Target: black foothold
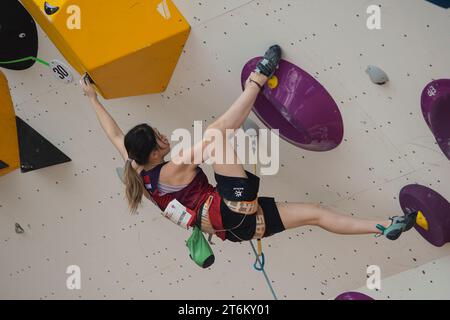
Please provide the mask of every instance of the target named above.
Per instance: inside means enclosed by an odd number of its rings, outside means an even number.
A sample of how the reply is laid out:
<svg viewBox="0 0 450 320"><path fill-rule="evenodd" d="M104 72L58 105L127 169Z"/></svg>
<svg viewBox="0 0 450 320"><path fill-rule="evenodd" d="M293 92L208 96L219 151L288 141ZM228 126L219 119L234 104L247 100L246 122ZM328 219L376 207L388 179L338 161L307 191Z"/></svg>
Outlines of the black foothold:
<svg viewBox="0 0 450 320"><path fill-rule="evenodd" d="M72 160L62 152L16 115L16 122L19 144L19 150L21 166L21 172L23 173L71 161Z"/></svg>
<svg viewBox="0 0 450 320"><path fill-rule="evenodd" d="M9 165L1 160L0 161L0 169L4 169L9 167Z"/></svg>
<svg viewBox="0 0 450 320"><path fill-rule="evenodd" d="M24 229L19 225L21 224L15 223L15 232L18 234L23 234L25 232Z"/></svg>
<svg viewBox="0 0 450 320"><path fill-rule="evenodd" d="M44 4L44 10L47 15L52 15L56 13L60 8L58 6L54 6L50 5L47 1Z"/></svg>

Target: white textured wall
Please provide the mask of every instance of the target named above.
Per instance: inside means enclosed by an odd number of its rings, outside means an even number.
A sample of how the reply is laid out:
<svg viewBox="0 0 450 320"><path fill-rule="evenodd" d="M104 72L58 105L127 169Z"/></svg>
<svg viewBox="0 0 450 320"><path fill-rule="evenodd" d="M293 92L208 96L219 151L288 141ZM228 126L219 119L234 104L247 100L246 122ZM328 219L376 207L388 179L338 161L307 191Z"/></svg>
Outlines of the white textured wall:
<svg viewBox="0 0 450 320"><path fill-rule="evenodd" d="M365 287L360 288L358 291L366 294L377 300L387 299L402 300L424 300L428 299L439 300L448 300L450 296L450 276L449 272L450 268L450 257L445 257L428 263L403 272L387 278L383 279L381 283L381 289L373 291L369 290Z"/></svg>
<svg viewBox="0 0 450 320"><path fill-rule="evenodd" d="M149 122L167 134L179 127L191 128L194 119L209 123L224 111L240 93L240 72L247 59L261 54L274 41L283 46L286 58L316 76L338 102L345 122L345 140L339 148L327 153L311 153L281 142L281 166L278 176L263 177L261 195L274 195L280 201L319 201L356 216L382 218L399 213L398 193L403 186L417 182L431 187L450 200L450 162L442 155L422 117L419 104L421 91L429 81L450 76L450 12L421 0L381 0L383 30L370 31L365 27L366 9L373 2L356 0L260 0L198 1L174 0L193 27L191 35L170 86L165 94L106 101L107 108L125 131L138 123ZM9 80L17 114L69 156L73 162L25 174L16 171L0 178L0 298L63 299L114 298L134 299L187 298L215 298L271 299L262 275L252 270L253 256L249 244L216 243L216 262L210 270L201 270L190 261L184 242L189 235L163 219L153 205L147 201L137 217L128 215L122 187L114 169L122 164L119 155L105 137L87 101L76 84L65 86L55 81L43 66L35 65L32 69L18 72L4 71ZM428 244L414 230L395 242L369 236L347 237L332 235L315 228L301 228L264 241L268 273L279 299L329 299L366 283L366 265L377 264L382 268L384 278L408 270L450 254L450 246L436 248ZM390 75L391 83L383 87L372 85L364 71L368 64L379 65ZM82 270L82 290L68 291L65 286L67 265L78 264ZM40 57L47 60L62 57L40 30ZM428 279L415 281L415 290L430 290ZM26 232L20 236L14 232L14 222L19 222ZM439 298L449 298L447 291L441 289ZM435 284L442 275L437 273Z"/></svg>

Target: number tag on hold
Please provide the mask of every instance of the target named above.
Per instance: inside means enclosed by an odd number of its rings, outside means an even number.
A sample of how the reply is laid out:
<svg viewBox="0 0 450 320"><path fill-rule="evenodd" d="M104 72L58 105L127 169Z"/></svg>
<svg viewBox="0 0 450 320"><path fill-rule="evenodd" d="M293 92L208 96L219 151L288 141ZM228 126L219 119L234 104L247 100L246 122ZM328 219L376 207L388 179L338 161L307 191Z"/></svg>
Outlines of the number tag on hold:
<svg viewBox="0 0 450 320"><path fill-rule="evenodd" d="M54 75L58 80L63 82L67 84L71 83L73 80L73 76L70 70L70 68L63 63L57 60L52 60L50 63L50 67Z"/></svg>
<svg viewBox="0 0 450 320"><path fill-rule="evenodd" d="M174 198L167 206L165 210L162 215L174 223L188 230L191 226L194 219L194 211L190 210L184 206L178 201Z"/></svg>

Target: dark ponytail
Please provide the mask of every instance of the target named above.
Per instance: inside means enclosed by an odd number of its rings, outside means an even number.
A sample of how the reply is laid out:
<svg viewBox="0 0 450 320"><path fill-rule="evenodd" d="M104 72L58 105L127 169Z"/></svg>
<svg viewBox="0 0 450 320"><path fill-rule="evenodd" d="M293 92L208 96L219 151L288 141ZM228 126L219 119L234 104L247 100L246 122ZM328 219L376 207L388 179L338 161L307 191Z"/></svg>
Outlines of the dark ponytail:
<svg viewBox="0 0 450 320"><path fill-rule="evenodd" d="M157 146L154 130L148 124L141 124L130 130L125 136L124 143L130 159L134 160L139 165L146 165L150 154ZM138 208L141 203L144 192L144 185L141 177L132 166L132 162L128 159L125 164L124 175L124 181L126 188L126 197L129 205L130 213L135 214Z"/></svg>

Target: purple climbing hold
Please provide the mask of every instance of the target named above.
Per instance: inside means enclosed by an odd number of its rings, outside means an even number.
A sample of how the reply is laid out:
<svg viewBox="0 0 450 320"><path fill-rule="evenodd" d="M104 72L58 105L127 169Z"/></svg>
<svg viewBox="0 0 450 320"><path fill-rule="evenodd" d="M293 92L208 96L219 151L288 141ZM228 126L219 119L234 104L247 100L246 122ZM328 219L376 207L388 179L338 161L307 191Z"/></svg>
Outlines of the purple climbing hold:
<svg viewBox="0 0 450 320"><path fill-rule="evenodd" d="M446 157L450 160L450 83L450 79L442 79L440 80L436 80L428 84L422 92L421 100L422 112L426 122L436 139L438 144Z"/></svg>
<svg viewBox="0 0 450 320"><path fill-rule="evenodd" d="M364 301L370 300L374 300L373 298L362 293L356 292L347 292L345 293L344 293L335 298L335 300L366 300Z"/></svg>
<svg viewBox="0 0 450 320"><path fill-rule="evenodd" d="M450 204L445 198L435 191L422 185L415 184L413 185L408 185L401 190L399 197L400 205L405 213L420 211L422 214L422 222L419 221L420 215L418 217L417 223L415 227L418 232L428 241L434 245L440 247L450 241Z"/></svg>
<svg viewBox="0 0 450 320"><path fill-rule="evenodd" d="M308 73L289 62L281 60L276 76L279 81L270 88L268 84L256 100L253 110L260 120L271 129L279 129L279 133L282 138L296 146L311 151L328 151L337 147L342 141L344 132L342 116L336 103L324 87ZM243 88L247 79L256 66L261 57L256 57L246 64L242 72L241 79Z"/></svg>

